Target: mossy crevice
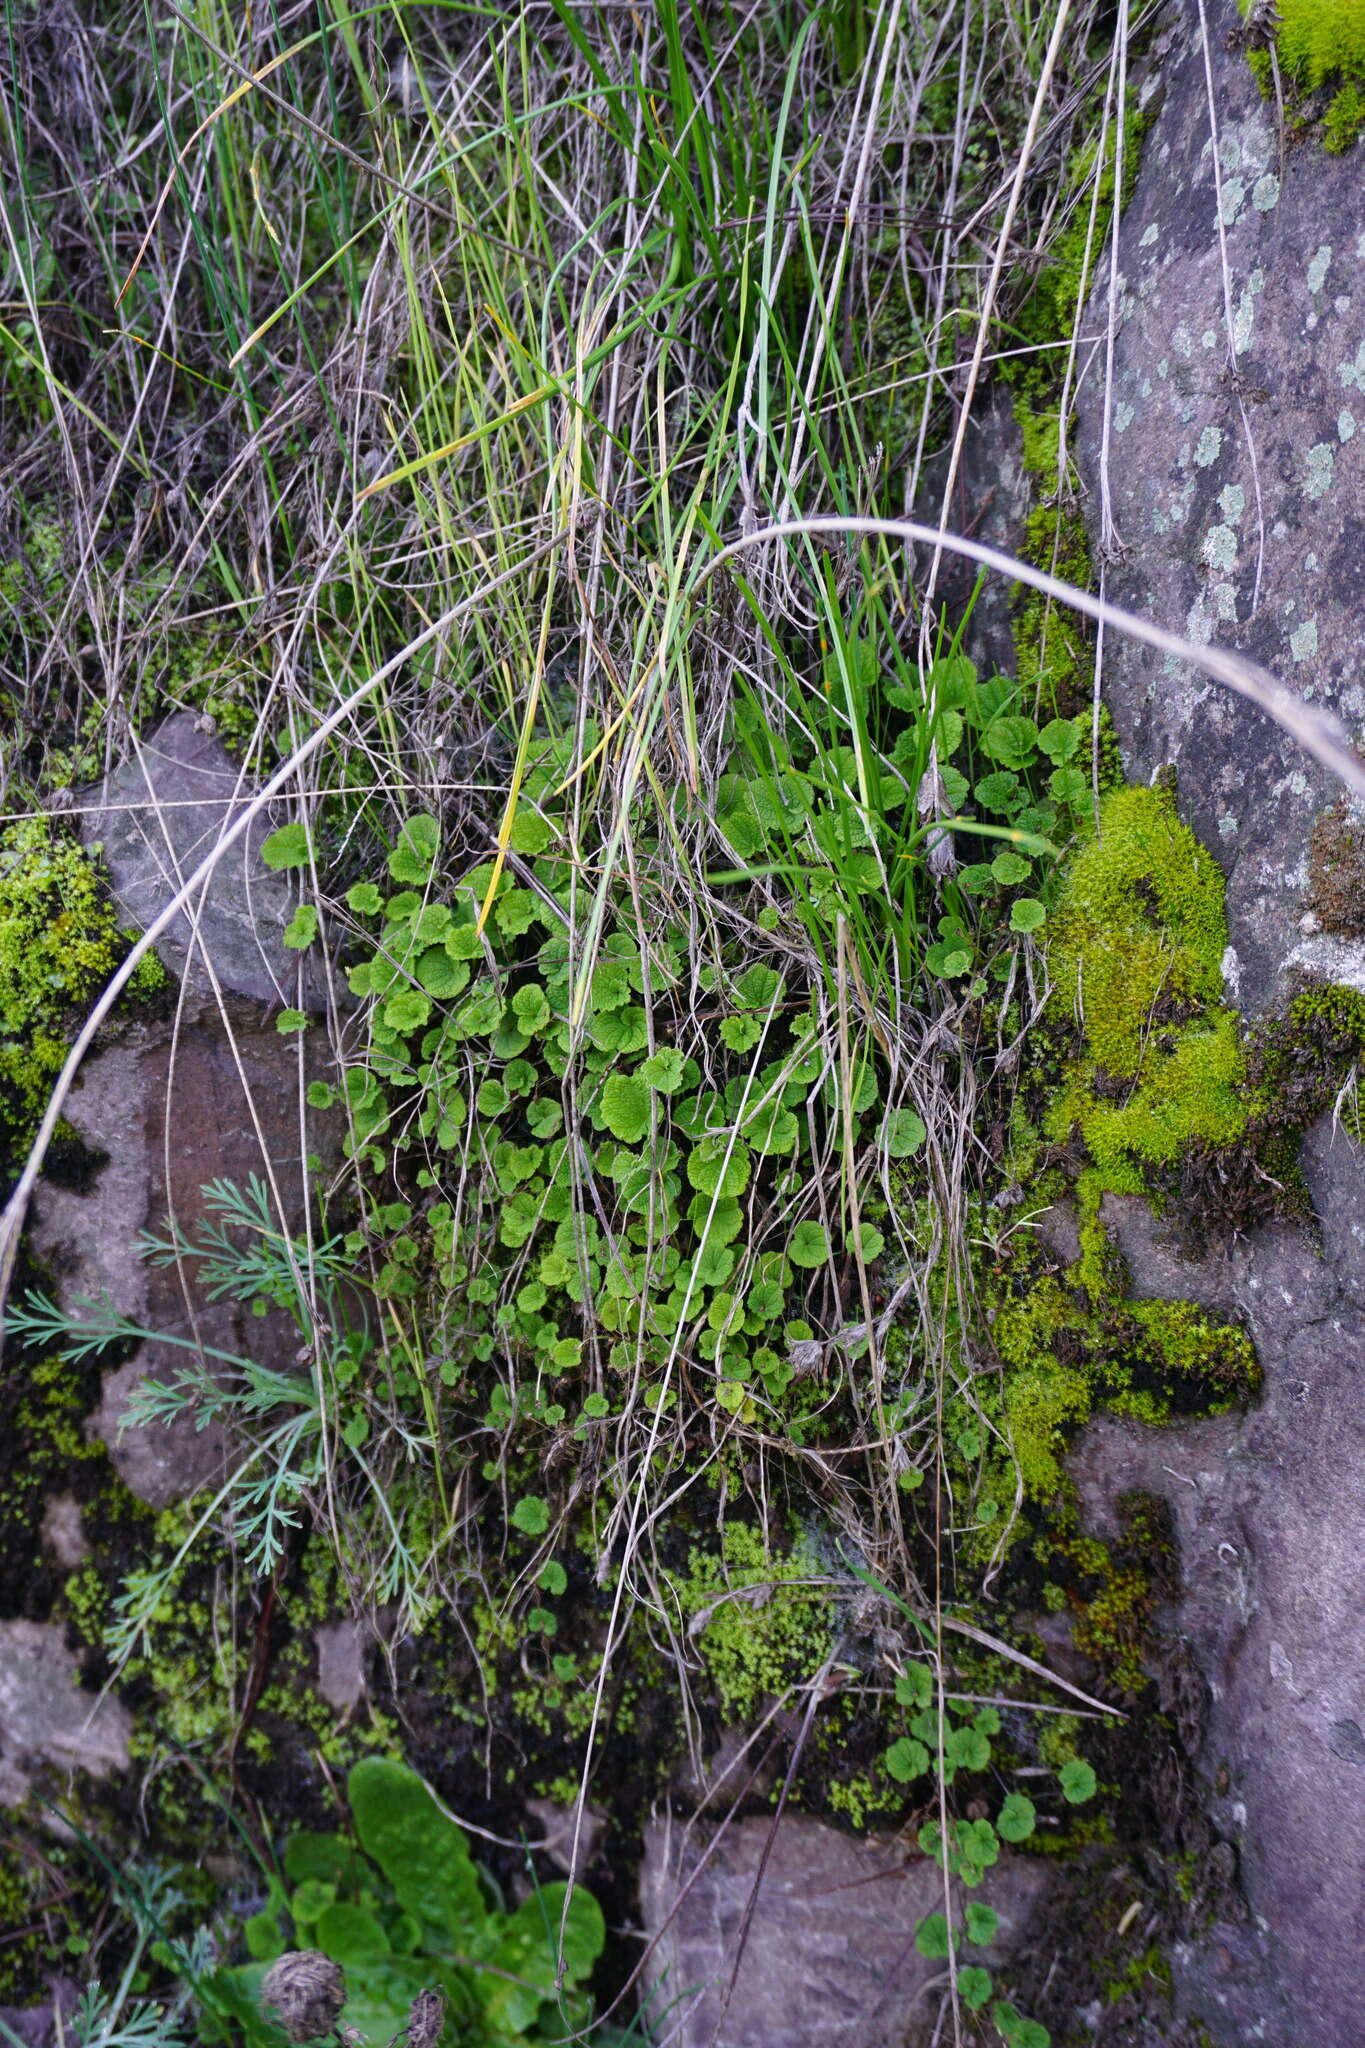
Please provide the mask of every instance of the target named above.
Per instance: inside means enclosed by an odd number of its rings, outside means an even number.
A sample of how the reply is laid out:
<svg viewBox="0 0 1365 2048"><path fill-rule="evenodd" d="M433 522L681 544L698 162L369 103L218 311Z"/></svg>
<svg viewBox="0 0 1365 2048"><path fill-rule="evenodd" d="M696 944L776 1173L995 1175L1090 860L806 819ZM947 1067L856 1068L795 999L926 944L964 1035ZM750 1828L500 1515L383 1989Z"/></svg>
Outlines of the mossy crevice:
<svg viewBox="0 0 1365 2048"><path fill-rule="evenodd" d="M0 1175L13 1172L26 1151L66 1055L71 1021L108 979L128 949L128 937L120 930L109 893L94 862L78 843L40 816L17 821L0 831ZM134 994L147 994L164 984L166 974L151 955L139 965L132 984Z"/></svg>
<svg viewBox="0 0 1365 2048"><path fill-rule="evenodd" d="M1240 0L1243 23L1237 38L1245 47L1252 72L1265 95L1280 99L1298 135L1321 122L1320 138L1327 153L1341 154L1352 148L1365 130L1365 7L1360 0L1281 0L1269 11L1260 0Z"/></svg>
<svg viewBox="0 0 1365 2048"><path fill-rule="evenodd" d="M989 1284L992 1336L1003 1369L995 1409L1009 1455L992 1478L994 1497L1006 1508L1017 1478L1030 1502L1066 1513L1065 1450L1075 1430L1099 1407L1159 1425L1180 1414L1216 1412L1255 1392L1260 1377L1248 1334L1188 1302L1132 1299L1125 1264L1102 1219L1106 1196L1153 1196L1153 1177L1197 1148L1227 1147L1241 1138L1251 1113L1237 1017L1223 1005L1221 964L1227 941L1221 872L1177 815L1170 789L1127 786L1103 797L1097 828L1072 858L1054 915L1048 961L1052 984L1038 1072L1038 1113L1031 1150L1032 1199L1044 1205L1069 1197L1076 1211L1078 1255L1063 1262L1032 1234L1023 1235Z"/></svg>
<svg viewBox="0 0 1365 2048"><path fill-rule="evenodd" d="M1142 1603L1138 1582L1121 1584L1082 1550L1064 1456L1077 1428L1100 1408L1152 1424L1222 1411L1256 1395L1260 1374L1249 1332L1188 1301L1132 1299L1126 1263L1105 1225L1107 1197L1141 1198L1191 1241L1243 1231L1275 1211L1310 1211L1295 1161L1304 1130L1340 1100L1343 1083L1365 1058L1365 994L1322 985L1300 990L1281 1015L1247 1030L1223 998L1222 964L1227 943L1222 872L1177 814L1171 785L1111 790L1101 801L1097 830L1077 849L1061 886L1048 956L1051 989L1026 1110L1016 1121L1014 1167L1032 1208L1071 1204L1076 1226L1075 1256L1060 1255L1035 1233L1019 1232L988 1274L986 1291L1000 1378L986 1409L1008 1452L987 1469L987 1489L1006 1512L1021 1485L1035 1552L1048 1547L1090 1582L1101 1620L1080 1617L1077 1637L1111 1649L1107 1667L1131 1682L1136 1670L1133 1631L1112 1626L1119 1609L1136 1615ZM1354 1096L1342 1121L1360 1135Z"/></svg>

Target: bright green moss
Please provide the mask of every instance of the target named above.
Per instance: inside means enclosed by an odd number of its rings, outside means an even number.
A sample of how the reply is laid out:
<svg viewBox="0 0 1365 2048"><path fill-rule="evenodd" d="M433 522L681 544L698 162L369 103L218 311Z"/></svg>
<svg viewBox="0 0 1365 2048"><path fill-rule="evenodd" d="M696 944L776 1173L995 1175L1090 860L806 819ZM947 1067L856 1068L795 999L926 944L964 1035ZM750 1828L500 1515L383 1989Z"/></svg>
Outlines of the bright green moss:
<svg viewBox="0 0 1365 2048"><path fill-rule="evenodd" d="M1192 1303L1130 1300L1125 1263L1105 1230L1101 1209L1107 1194L1150 1194L1151 1177L1203 1149L1231 1145L1248 1126L1249 1102L1237 1018L1220 1004L1226 931L1221 872L1176 815L1172 795L1161 788L1121 787L1102 800L1098 831L1077 852L1062 884L1049 947L1050 1014L1064 1058L1043 1122L1044 1137L1085 1157L1070 1179L1079 1230L1079 1255L1064 1274L1046 1268L1022 1248L1006 1271L993 1305L993 1338L1004 1368L996 1414L1011 1456L987 1482L1002 1510L1018 1482L1033 1502L1066 1501L1064 1454L1070 1435L1099 1406L1159 1425L1176 1413L1213 1412L1256 1388L1259 1372L1246 1332L1215 1320ZM1117 1614L1133 1589L1110 1589Z"/></svg>
<svg viewBox="0 0 1365 2048"><path fill-rule="evenodd" d="M1070 1435L1092 1410L1095 1400L1087 1374L1061 1365L1053 1354L1042 1348L1027 1365L1011 1373L1006 1381L1004 1406L1008 1437L1026 1495L1035 1500L1050 1500L1065 1490L1062 1457Z"/></svg>
<svg viewBox="0 0 1365 2048"><path fill-rule="evenodd" d="M831 1809L845 1818L854 1829L862 1831L886 1817L888 1803L887 1787L879 1784L870 1774L861 1773L844 1780L834 1779L828 1784L827 1795Z"/></svg>
<svg viewBox="0 0 1365 2048"><path fill-rule="evenodd" d="M1274 23L1274 47L1278 60L1278 76L1262 31L1247 49L1248 62L1263 93L1273 97L1279 88L1290 116L1311 119L1322 109L1309 98L1327 85L1338 87L1323 113L1322 142L1327 152L1338 155L1353 147L1365 126L1365 0L1280 0ZM1244 17L1249 13L1250 0L1240 0Z"/></svg>
<svg viewBox="0 0 1365 2048"><path fill-rule="evenodd" d="M1335 75L1365 72L1365 0L1279 0L1278 52L1282 64L1295 79L1313 89L1323 85Z"/></svg>
<svg viewBox="0 0 1365 2048"><path fill-rule="evenodd" d="M1053 983L1049 1009L1056 1023L1078 1022L1085 1041L1045 1122L1046 1134L1059 1142L1077 1128L1107 1189L1140 1192L1142 1167L1174 1162L1195 1145L1229 1145L1245 1127L1247 1109L1239 1092L1243 1066L1235 1015L1221 1006L1222 960L1227 940L1221 872L1177 815L1171 794L1156 788L1130 787L1113 791L1102 803L1098 832L1074 859L1054 921L1048 964Z"/></svg>
<svg viewBox="0 0 1365 2048"><path fill-rule="evenodd" d="M1332 154L1343 154L1353 146L1365 130L1365 93L1355 83L1342 86L1330 102L1324 121L1323 141L1325 150Z"/></svg>
<svg viewBox="0 0 1365 2048"><path fill-rule="evenodd" d="M11 825L0 832L0 1162L11 1168L25 1152L66 1052L71 1016L86 1006L122 958L126 943L91 860L75 842L58 834L39 816ZM152 957L139 970L134 986L145 992L164 980L164 972Z"/></svg>

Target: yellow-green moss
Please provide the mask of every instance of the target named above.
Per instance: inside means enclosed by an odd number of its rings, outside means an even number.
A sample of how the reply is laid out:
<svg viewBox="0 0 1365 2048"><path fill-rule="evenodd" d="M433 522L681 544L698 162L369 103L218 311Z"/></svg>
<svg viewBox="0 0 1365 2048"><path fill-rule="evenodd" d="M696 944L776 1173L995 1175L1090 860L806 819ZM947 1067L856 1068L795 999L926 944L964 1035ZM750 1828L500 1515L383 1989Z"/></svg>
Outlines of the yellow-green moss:
<svg viewBox="0 0 1365 2048"><path fill-rule="evenodd" d="M825 1576L809 1546L800 1538L785 1556L768 1551L760 1530L732 1520L723 1529L719 1554L697 1546L690 1552L688 1576L673 1585L682 1615L696 1630L696 1643L723 1717L742 1724L751 1720L768 1699L809 1680L829 1656L833 1638L830 1597L817 1582Z"/></svg>
<svg viewBox="0 0 1365 2048"><path fill-rule="evenodd" d="M1222 960L1227 942L1221 871L1177 815L1171 794L1160 788L1128 787L1111 792L1102 803L1098 831L1072 861L1054 920L1049 954L1050 1014L1057 1023L1078 1022L1085 1041L1046 1120L1045 1130L1058 1141L1077 1128L1107 1188L1140 1192L1143 1166L1171 1162L1195 1144L1226 1145L1241 1135L1248 1110L1238 1091L1243 1071L1236 1016L1221 1006Z"/></svg>
<svg viewBox="0 0 1365 2048"><path fill-rule="evenodd" d="M1063 1273L1024 1238L991 1282L993 1338L1003 1369L997 1392L984 1394L987 1413L1001 1431L1009 1455L987 1463L985 1494L1007 1512L1017 1479L1030 1501L1066 1510L1065 1449L1076 1428L1099 1406L1159 1425L1177 1413L1214 1412L1255 1390L1259 1377L1253 1347L1241 1327L1220 1322L1190 1302L1130 1300L1127 1269L1102 1220L1106 1194L1152 1194L1152 1176L1195 1153L1240 1141L1249 1121L1249 1094L1237 1017L1221 1004L1226 929L1222 872L1177 816L1172 794L1164 788L1122 787L1104 796L1096 832L1078 849L1062 882L1048 954L1053 1085L1041 1119L1043 1137L1072 1164L1038 1192L1042 1206L1067 1191L1075 1202L1079 1255ZM1103 1637L1137 1596L1137 1582L1110 1587L1094 1629Z"/></svg>
<svg viewBox="0 0 1365 2048"><path fill-rule="evenodd" d="M1339 89L1330 102L1324 118L1323 145L1328 154L1343 154L1353 146L1365 131L1365 91L1351 82Z"/></svg>
<svg viewBox="0 0 1365 2048"><path fill-rule="evenodd" d="M1336 76L1365 72L1365 4L1360 0L1278 0L1277 44L1281 62L1293 76L1311 88L1319 87Z"/></svg>
<svg viewBox="0 0 1365 2048"><path fill-rule="evenodd" d="M1328 153L1339 154L1351 148L1365 130L1365 6L1361 0L1280 0L1271 27L1257 32L1247 45L1247 59L1263 94L1282 97L1289 115L1302 128L1322 114L1321 140ZM1325 109L1312 96L1331 86L1337 87ZM1278 62L1278 80L1268 41L1272 33ZM1244 18L1249 13L1251 0L1239 0Z"/></svg>
<svg viewBox="0 0 1365 2048"><path fill-rule="evenodd" d="M70 1022L104 984L127 948L97 871L85 851L38 816L7 826L0 834L0 1165L14 1165L26 1149L66 1053ZM133 986L144 993L164 982L164 972L151 956L139 969Z"/></svg>

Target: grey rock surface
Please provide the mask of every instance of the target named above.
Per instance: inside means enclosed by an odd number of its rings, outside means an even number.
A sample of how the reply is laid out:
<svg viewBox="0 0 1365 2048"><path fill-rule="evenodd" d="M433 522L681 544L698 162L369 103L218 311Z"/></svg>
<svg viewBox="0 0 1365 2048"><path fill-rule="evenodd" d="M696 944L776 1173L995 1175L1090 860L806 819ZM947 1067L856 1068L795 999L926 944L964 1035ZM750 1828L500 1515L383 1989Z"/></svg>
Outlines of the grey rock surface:
<svg viewBox="0 0 1365 2048"><path fill-rule="evenodd" d="M928 1859L907 1860L904 1843L847 1835L809 1817L787 1816L775 1831L769 1817L745 1819L718 1831L658 1819L647 1828L641 1878L642 1915L650 1947L647 1971L660 2038L678 2048L918 2048L933 2038L946 1984L945 1965L921 1958L913 1943L918 1921L942 1906L941 1879ZM1006 1857L978 1894L1001 1915L998 1948L973 1952L973 1959L995 1962L1022 1939L1050 1881L1042 1862ZM740 1933L758 1882L757 1896L743 1945Z"/></svg>
<svg viewBox="0 0 1365 2048"><path fill-rule="evenodd" d="M146 930L255 794L206 722L186 711L168 717L153 735L88 798L81 831L87 845L101 845L119 907L131 925ZM200 994L217 982L225 991L284 1006L320 1004L321 990L310 960L300 989L300 954L284 948L281 937L299 895L298 876L269 869L260 857L261 844L278 821L262 815L224 855L195 906L178 916L156 949L167 966Z"/></svg>
<svg viewBox="0 0 1365 2048"><path fill-rule="evenodd" d="M350 1715L364 1697L367 1689L365 1655L367 1631L353 1620L340 1620L316 1627L314 1637L317 1653L317 1691L338 1713Z"/></svg>
<svg viewBox="0 0 1365 2048"><path fill-rule="evenodd" d="M1169 1500L1180 1545L1184 1589L1176 1622L1192 1647L1209 1689L1205 1764L1216 1826L1237 1845L1252 1923L1182 1953L1180 1995L1185 2010L1205 2020L1220 2042L1314 2043L1341 2048L1360 2039L1355 1963L1365 1924L1365 1686L1360 1630L1365 1603L1365 1318L1305 1230L1275 1225L1201 1267L1187 1268L1188 1292L1233 1308L1253 1333L1265 1376L1262 1403L1251 1412L1161 1431L1103 1416L1087 1428L1071 1461L1089 1524L1099 1534L1113 1534L1113 1500L1135 1487ZM1172 1254L1143 1205L1133 1203L1122 1234L1137 1291L1168 1290ZM1331 1162L1330 1136L1320 1129L1310 1144L1310 1172ZM1151 1265L1142 1250L1144 1236L1156 1246Z"/></svg>
<svg viewBox="0 0 1365 2048"><path fill-rule="evenodd" d="M1120 233L1112 389L1105 391L1105 349L1096 350L1079 390L1077 447L1093 541L1109 553L1107 592L1118 602L1201 643L1214 640L1252 655L1309 700L1330 705L1357 735L1365 725L1360 623L1365 602L1365 221L1358 151L1331 158L1315 143L1290 145L1281 182L1274 104L1262 98L1244 58L1226 47L1239 13L1234 0L1209 0L1212 115L1195 0L1183 0L1151 81L1163 96ZM1186 816L1229 874L1230 984L1242 1007L1258 1009L1299 970L1365 987L1365 943L1304 928L1310 827L1338 789L1261 714L1180 665L1110 635L1105 646L1105 691L1135 780L1174 763ZM1103 335L1109 319L1107 274L1091 306L1087 331Z"/></svg>
<svg viewBox="0 0 1365 2048"><path fill-rule="evenodd" d="M72 1978L57 1976L48 1980L48 1997L43 2003L26 2008L0 2006L0 2023L16 2036L22 2048L65 2048L71 2037L71 2020L79 2001L79 1988Z"/></svg>
<svg viewBox="0 0 1365 2048"><path fill-rule="evenodd" d="M31 1223L33 1249L55 1279L63 1305L104 1298L143 1327L291 1369L298 1339L282 1313L259 1320L232 1302L209 1303L184 1284L175 1266L151 1266L138 1256L138 1239L145 1230L163 1237L170 1217L191 1235L206 1214L204 1187L221 1178L243 1186L253 1174L272 1180L288 1217L303 1213L305 1151L327 1152L332 1133L326 1117L301 1109L299 1041L263 1024L258 1005L238 1001L195 1008L178 1019L128 1025L119 1043L87 1060L66 1112L78 1135L103 1161L87 1193L41 1183ZM106 1442L121 1477L140 1498L157 1507L187 1496L222 1473L226 1451L224 1435L216 1426L200 1430L191 1417L125 1430L121 1426L130 1393L142 1379L182 1371L188 1358L181 1345L150 1343L104 1379L103 1397L89 1427Z"/></svg>
<svg viewBox="0 0 1365 2048"><path fill-rule="evenodd" d="M67 1774L81 1769L99 1778L128 1768L130 1716L115 1698L81 1690L77 1661L65 1645L63 1629L22 1619L0 1623L0 1806L18 1807L27 1796L35 1773L45 1764Z"/></svg>
<svg viewBox="0 0 1365 2048"><path fill-rule="evenodd" d="M589 1873L609 1830L608 1817L601 1809L584 1800L581 1795L570 1805L547 1798L535 1798L526 1800L526 1810L543 1832L543 1839L534 1845L542 1850L556 1867L575 1880L590 1882Z"/></svg>
<svg viewBox="0 0 1365 2048"><path fill-rule="evenodd" d="M82 1510L78 1501L71 1494L51 1495L45 1505L41 1528L42 1541L53 1553L60 1565L67 1571L75 1570L90 1554L90 1546L84 1531Z"/></svg>
<svg viewBox="0 0 1365 2048"><path fill-rule="evenodd" d="M1365 1732L1361 1613L1365 1610L1365 1158L1350 1137L1324 1123L1308 1136L1303 1163L1322 1233L1280 1224L1191 1266L1138 1203L1110 1204L1106 1216L1140 1294L1186 1296L1245 1317L1264 1369L1264 1399L1252 1413L1159 1432L1104 1417L1088 1429L1072 1464L1095 1529L1110 1527L1115 1495L1142 1486L1171 1502L1187 1584L1177 1616L1210 1690L1204 1762L1216 1821L1238 1845L1250 1919L1177 1954L1177 1999L1222 2044L1344 2048L1365 2040L1357 1962L1365 1923ZM1195 0L1181 0L1151 74L1162 97L1120 236L1111 389L1099 349L1080 392L1077 450L1093 544L1107 552L1110 596L1188 637L1243 649L1360 733L1365 715L1365 222L1359 153L1332 159L1311 143L1290 145L1282 179L1274 114L1226 37L1238 18L1233 0L1208 4L1210 95ZM1322 926L1311 901L1310 833L1338 791L1269 721L1187 670L1109 636L1104 688L1135 780L1175 766L1182 812L1228 874L1228 996L1250 1014L1276 1006L1306 978L1365 986L1365 945ZM1090 310L1089 331L1104 333L1110 309L1104 282Z"/></svg>

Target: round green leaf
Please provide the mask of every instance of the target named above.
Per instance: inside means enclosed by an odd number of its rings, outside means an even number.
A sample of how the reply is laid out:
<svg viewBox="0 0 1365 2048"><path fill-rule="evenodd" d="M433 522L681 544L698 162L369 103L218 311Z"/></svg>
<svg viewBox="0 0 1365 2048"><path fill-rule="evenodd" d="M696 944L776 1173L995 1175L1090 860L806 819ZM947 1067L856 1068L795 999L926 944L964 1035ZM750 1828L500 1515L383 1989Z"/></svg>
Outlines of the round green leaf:
<svg viewBox="0 0 1365 2048"><path fill-rule="evenodd" d="M1075 720L1058 718L1051 721L1038 735L1038 747L1057 767L1072 759L1080 743L1081 734Z"/></svg>
<svg viewBox="0 0 1365 2048"><path fill-rule="evenodd" d="M311 849L307 828L297 821L285 825L269 835L261 845L261 857L266 866L276 871L306 866L310 859Z"/></svg>
<svg viewBox="0 0 1365 2048"><path fill-rule="evenodd" d="M784 977L770 966L760 963L748 969L734 984L734 997L738 1006L747 1009L766 1010L782 1000L785 990Z"/></svg>
<svg viewBox="0 0 1365 2048"><path fill-rule="evenodd" d="M549 844L552 836L551 826L535 811L520 807L513 819L508 838L508 844L512 850L525 856L534 856L542 852Z"/></svg>
<svg viewBox="0 0 1365 2048"><path fill-rule="evenodd" d="M748 1014L725 1017L720 1024L720 1035L723 1042L730 1051L740 1055L748 1051L761 1039L763 1026L758 1018Z"/></svg>
<svg viewBox="0 0 1365 2048"><path fill-rule="evenodd" d="M1010 2002L1002 2000L992 2006L992 2019L1008 2048L1051 2048L1051 2035L1040 2023L1022 2016Z"/></svg>
<svg viewBox="0 0 1365 2048"><path fill-rule="evenodd" d="M921 1956L930 1960L942 1960L949 1954L948 1926L945 1916L940 1912L925 1917L918 1925L915 1936L915 1947Z"/></svg>
<svg viewBox="0 0 1365 2048"><path fill-rule="evenodd" d="M354 885L347 892L346 901L349 908L357 915L372 916L378 914L383 906L383 899L380 891L374 883L363 882Z"/></svg>
<svg viewBox="0 0 1365 2048"><path fill-rule="evenodd" d="M1040 928L1046 920L1046 908L1038 899L1022 897L1015 900L1011 907L1011 930L1023 934L1030 933Z"/></svg>
<svg viewBox="0 0 1365 2048"><path fill-rule="evenodd" d="M624 1144L638 1143L648 1132L650 1125L650 1095L647 1086L634 1075L612 1073L606 1080L595 1119Z"/></svg>
<svg viewBox="0 0 1365 2048"><path fill-rule="evenodd" d="M921 1149L927 1139L927 1129L919 1115L911 1108L899 1108L888 1117L883 1129L882 1140L889 1155L894 1158L905 1158L913 1156Z"/></svg>
<svg viewBox="0 0 1365 2048"><path fill-rule="evenodd" d="M787 1245L787 1255L794 1266L805 1269L815 1269L826 1263L830 1255L829 1239L824 1225L812 1219L807 1219L797 1224Z"/></svg>
<svg viewBox="0 0 1365 2048"><path fill-rule="evenodd" d="M858 1251L865 1262L878 1257L885 1248L885 1236L879 1229L869 1223L861 1223L856 1234L850 1231L845 1237L845 1248L851 1256Z"/></svg>
<svg viewBox="0 0 1365 2048"><path fill-rule="evenodd" d="M750 1156L747 1144L720 1133L699 1139L687 1157L687 1177L693 1188L708 1195L717 1193L736 1198L744 1192L750 1176Z"/></svg>
<svg viewBox="0 0 1365 2048"><path fill-rule="evenodd" d="M1048 779L1048 791L1057 802L1078 808L1091 793L1090 777L1081 769L1069 766L1054 770Z"/></svg>
<svg viewBox="0 0 1365 2048"><path fill-rule="evenodd" d="M390 1031L406 1036L426 1025L431 1015L431 1002L425 994L410 988L401 990L387 1000L383 1007L383 1022Z"/></svg>
<svg viewBox="0 0 1365 2048"><path fill-rule="evenodd" d="M1064 1797L1070 1804L1083 1804L1094 1796L1097 1785L1096 1775L1092 1767L1081 1758L1072 1758L1064 1766L1059 1774L1059 1784Z"/></svg>
<svg viewBox="0 0 1365 2048"><path fill-rule="evenodd" d="M933 1695L933 1673L927 1664L912 1663L897 1677L894 1688L896 1701L900 1704L920 1710L928 1707Z"/></svg>
<svg viewBox="0 0 1365 2048"><path fill-rule="evenodd" d="M1031 872L1031 861L1007 848L997 853L991 863L991 871L995 880L1003 886L1014 886L1026 880Z"/></svg>
<svg viewBox="0 0 1365 2048"><path fill-rule="evenodd" d="M533 1537L542 1536L549 1527L550 1515L548 1505L542 1497L533 1496L524 1496L514 1504L510 1518L513 1525L523 1534Z"/></svg>
<svg viewBox="0 0 1365 2048"><path fill-rule="evenodd" d="M973 1900L968 1903L965 1910L965 1934L968 1941L979 1946L987 1946L995 1940L999 1924L998 1916L994 1909L982 1902Z"/></svg>
<svg viewBox="0 0 1365 2048"><path fill-rule="evenodd" d="M968 1771L981 1771L989 1764L991 1750L988 1738L973 1726L959 1726L950 1730L944 1738L944 1757L955 1766Z"/></svg>
<svg viewBox="0 0 1365 2048"><path fill-rule="evenodd" d="M1017 770L1026 766L1034 756L1038 740L1037 726L1031 718L1016 715L997 718L986 727L981 736L980 745L985 756L1005 768Z"/></svg>
<svg viewBox="0 0 1365 2048"><path fill-rule="evenodd" d="M910 1783L927 1774L930 1767L930 1754L925 1745L911 1738L902 1737L890 1746L884 1756L885 1767L891 1776L901 1783Z"/></svg>
<svg viewBox="0 0 1365 2048"><path fill-rule="evenodd" d="M1019 1843L1029 1838L1034 1832L1036 1821L1036 1810L1031 1800L1022 1793L1012 1792L1005 1797L996 1823L998 1832L1003 1839L1012 1843Z"/></svg>
<svg viewBox="0 0 1365 2048"><path fill-rule="evenodd" d="M294 950L304 950L312 944L318 933L319 915L316 905L300 904L295 909L283 933L283 945Z"/></svg>
<svg viewBox="0 0 1365 2048"><path fill-rule="evenodd" d="M420 954L416 964L416 975L423 989L437 999L449 999L460 993L469 982L469 969L466 963L452 960L444 945L439 944L430 947Z"/></svg>
<svg viewBox="0 0 1365 2048"><path fill-rule="evenodd" d="M969 1965L961 1968L957 1974L957 1990L961 2002L971 2010L976 2011L983 2009L991 1994L992 1982L989 1972L977 1966Z"/></svg>
<svg viewBox="0 0 1365 2048"><path fill-rule="evenodd" d="M671 1047L660 1047L655 1053L644 1061L638 1071L639 1076L650 1089L663 1093L674 1093L683 1083L684 1062L681 1053Z"/></svg>
<svg viewBox="0 0 1365 2048"><path fill-rule="evenodd" d="M388 870L395 880L419 888L429 880L440 843L440 828L436 819L426 814L417 814L402 824L397 843L388 856Z"/></svg>

